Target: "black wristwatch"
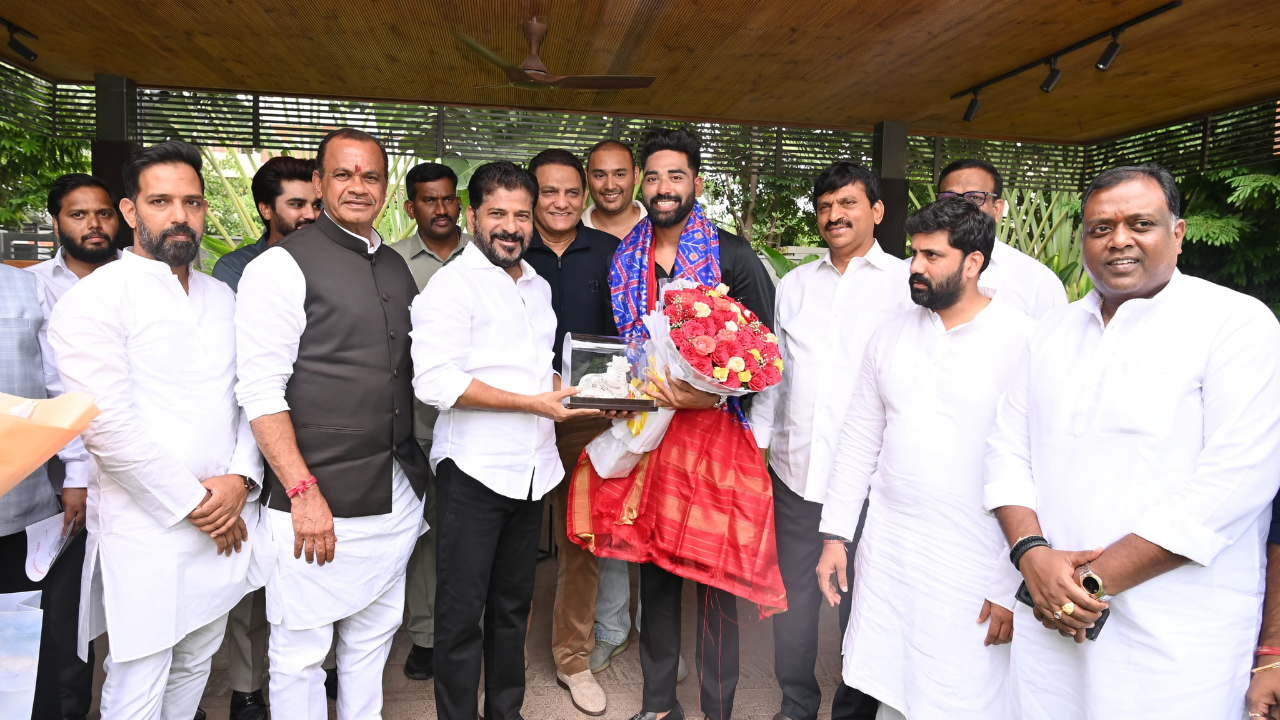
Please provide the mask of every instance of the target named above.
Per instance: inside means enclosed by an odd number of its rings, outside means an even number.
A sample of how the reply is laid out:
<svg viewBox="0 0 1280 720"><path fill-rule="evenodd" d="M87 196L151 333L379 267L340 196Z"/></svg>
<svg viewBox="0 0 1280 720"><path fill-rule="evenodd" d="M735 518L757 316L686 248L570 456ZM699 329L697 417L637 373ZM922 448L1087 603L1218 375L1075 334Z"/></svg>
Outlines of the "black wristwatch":
<svg viewBox="0 0 1280 720"><path fill-rule="evenodd" d="M252 479L247 476L242 476L244 487L246 492L250 492L258 487L258 483Z"/></svg>

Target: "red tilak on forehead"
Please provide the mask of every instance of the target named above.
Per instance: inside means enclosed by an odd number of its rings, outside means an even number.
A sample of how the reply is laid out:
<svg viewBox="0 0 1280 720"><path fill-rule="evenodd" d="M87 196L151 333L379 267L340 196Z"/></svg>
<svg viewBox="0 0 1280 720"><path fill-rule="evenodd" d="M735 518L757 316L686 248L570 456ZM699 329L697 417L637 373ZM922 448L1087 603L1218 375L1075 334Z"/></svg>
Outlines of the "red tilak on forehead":
<svg viewBox="0 0 1280 720"><path fill-rule="evenodd" d="M360 164L357 163L355 167L355 173L357 173L358 174L362 172L362 168Z"/></svg>

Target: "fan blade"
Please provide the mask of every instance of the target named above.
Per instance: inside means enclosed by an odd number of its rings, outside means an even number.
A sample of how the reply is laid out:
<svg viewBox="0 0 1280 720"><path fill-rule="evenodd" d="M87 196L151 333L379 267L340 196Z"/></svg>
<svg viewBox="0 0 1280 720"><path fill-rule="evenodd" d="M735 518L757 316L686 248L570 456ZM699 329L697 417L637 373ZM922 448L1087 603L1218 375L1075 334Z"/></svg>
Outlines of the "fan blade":
<svg viewBox="0 0 1280 720"><path fill-rule="evenodd" d="M551 86L561 89L592 90L606 91L611 90L639 89L648 88L656 78L652 76L602 75L584 75L582 76L566 76L554 82Z"/></svg>
<svg viewBox="0 0 1280 720"><path fill-rule="evenodd" d="M515 65L511 63L498 54L472 38L463 34L455 32L454 34L457 39L490 63L495 65L504 70L517 69Z"/></svg>

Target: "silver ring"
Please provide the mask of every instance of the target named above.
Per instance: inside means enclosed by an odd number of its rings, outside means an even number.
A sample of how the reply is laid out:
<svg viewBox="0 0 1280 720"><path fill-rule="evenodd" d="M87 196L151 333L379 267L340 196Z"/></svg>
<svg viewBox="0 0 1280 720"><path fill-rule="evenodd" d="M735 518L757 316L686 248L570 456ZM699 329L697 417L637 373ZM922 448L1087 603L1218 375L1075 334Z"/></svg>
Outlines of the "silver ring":
<svg viewBox="0 0 1280 720"><path fill-rule="evenodd" d="M1054 614L1054 618L1057 620L1061 620L1063 615L1061 611L1055 611Z"/></svg>

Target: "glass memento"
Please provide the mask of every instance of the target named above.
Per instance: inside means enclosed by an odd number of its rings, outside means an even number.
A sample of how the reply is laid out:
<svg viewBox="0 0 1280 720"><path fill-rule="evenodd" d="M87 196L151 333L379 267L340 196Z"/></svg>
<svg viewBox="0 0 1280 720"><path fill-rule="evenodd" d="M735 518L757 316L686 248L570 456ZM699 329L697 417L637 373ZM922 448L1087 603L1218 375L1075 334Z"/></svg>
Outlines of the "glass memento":
<svg viewBox="0 0 1280 720"><path fill-rule="evenodd" d="M578 388L580 392L565 399L565 406L572 409L577 408L642 412L656 409L655 401L644 396L640 389L644 380L640 370L648 364L642 341L615 337L566 333L562 349L561 382Z"/></svg>

